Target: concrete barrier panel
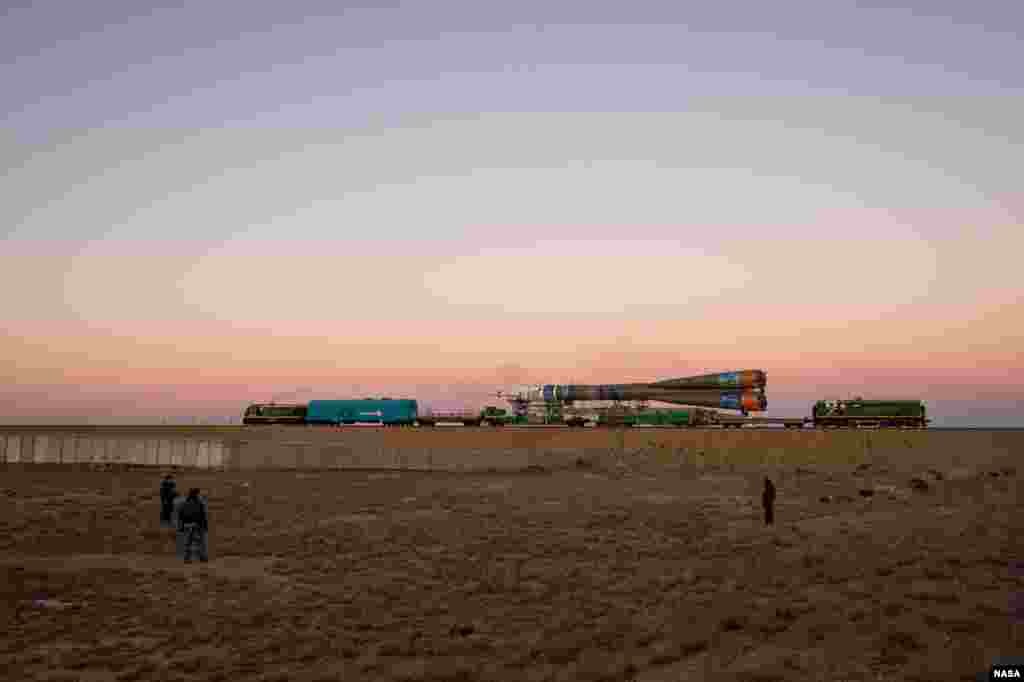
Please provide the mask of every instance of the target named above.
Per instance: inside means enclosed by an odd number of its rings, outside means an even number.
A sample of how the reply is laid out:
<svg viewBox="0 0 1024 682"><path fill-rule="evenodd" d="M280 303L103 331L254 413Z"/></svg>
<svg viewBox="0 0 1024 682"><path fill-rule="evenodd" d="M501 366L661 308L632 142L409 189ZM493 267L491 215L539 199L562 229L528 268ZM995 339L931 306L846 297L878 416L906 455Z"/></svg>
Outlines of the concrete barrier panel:
<svg viewBox="0 0 1024 682"><path fill-rule="evenodd" d="M44 435L37 438L37 456L38 460L44 463L55 464L60 462L60 436L48 436Z"/></svg>
<svg viewBox="0 0 1024 682"><path fill-rule="evenodd" d="M37 442L39 438L36 434L32 436L29 436L23 440L23 450L22 459L27 463L37 463L39 456L37 452Z"/></svg>
<svg viewBox="0 0 1024 682"><path fill-rule="evenodd" d="M172 448L172 464L175 466L180 467L184 465L185 442L181 440L175 440L171 442Z"/></svg>
<svg viewBox="0 0 1024 682"><path fill-rule="evenodd" d="M35 459L35 436L30 435L28 436L23 436L21 446L21 461L24 463L34 463Z"/></svg>
<svg viewBox="0 0 1024 682"><path fill-rule="evenodd" d="M77 452L76 457L78 462L87 464L93 462L94 452L94 440L86 437L79 437L77 444Z"/></svg>
<svg viewBox="0 0 1024 682"><path fill-rule="evenodd" d="M132 445L132 451L131 460L133 464L145 465L147 461L146 442L140 439L134 439L131 441Z"/></svg>
<svg viewBox="0 0 1024 682"><path fill-rule="evenodd" d="M171 465L172 458L171 447L171 441L167 440L158 440L159 464L162 466L167 466Z"/></svg>
<svg viewBox="0 0 1024 682"><path fill-rule="evenodd" d="M225 443L218 441L214 441L210 443L209 450L209 466L212 468L219 468L226 465L225 448Z"/></svg>
<svg viewBox="0 0 1024 682"><path fill-rule="evenodd" d="M156 466L159 464L158 455L158 441L150 439L145 440L145 463L150 466Z"/></svg>
<svg viewBox="0 0 1024 682"><path fill-rule="evenodd" d="M194 468L198 466L198 443L194 440L190 439L183 442L183 466Z"/></svg>
<svg viewBox="0 0 1024 682"><path fill-rule="evenodd" d="M13 435L7 437L6 454L6 461L9 463L17 463L21 462L21 451L22 435Z"/></svg>

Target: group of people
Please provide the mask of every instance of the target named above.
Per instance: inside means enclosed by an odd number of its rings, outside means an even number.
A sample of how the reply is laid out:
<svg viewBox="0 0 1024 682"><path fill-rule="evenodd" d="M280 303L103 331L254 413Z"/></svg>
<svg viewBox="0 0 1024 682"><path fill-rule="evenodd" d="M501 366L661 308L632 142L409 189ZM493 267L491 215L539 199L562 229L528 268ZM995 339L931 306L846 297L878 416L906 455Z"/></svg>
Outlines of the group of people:
<svg viewBox="0 0 1024 682"><path fill-rule="evenodd" d="M176 482L172 474L167 474L160 484L160 497L161 501L160 520L161 526L176 529L177 556L190 564L196 557L202 562L208 561L208 541L209 525L208 504L205 497L201 497L199 488L190 488L186 497L178 494Z"/></svg>

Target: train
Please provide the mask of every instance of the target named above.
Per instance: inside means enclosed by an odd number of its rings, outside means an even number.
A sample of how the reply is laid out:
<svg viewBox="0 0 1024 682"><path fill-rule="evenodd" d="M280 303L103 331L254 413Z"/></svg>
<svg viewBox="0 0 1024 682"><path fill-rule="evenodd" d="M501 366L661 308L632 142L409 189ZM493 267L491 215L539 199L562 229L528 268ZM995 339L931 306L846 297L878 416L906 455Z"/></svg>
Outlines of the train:
<svg viewBox="0 0 1024 682"><path fill-rule="evenodd" d="M313 425L336 426L362 424L431 427L443 424L455 424L469 427L519 425L554 425L572 427L648 427L677 428L710 427L732 428L774 426L796 429L809 427L823 429L908 428L926 428L930 420L924 403L919 400L868 400L858 397L848 400L819 400L813 405L810 417L758 417L725 414L716 410L698 407L682 409L632 408L617 406L612 408L584 410L564 407L560 402L544 403L543 409L529 414L516 414L502 408L488 406L479 411L437 412L421 411L416 399L313 400L305 404L260 403L249 405L242 416L244 425Z"/></svg>

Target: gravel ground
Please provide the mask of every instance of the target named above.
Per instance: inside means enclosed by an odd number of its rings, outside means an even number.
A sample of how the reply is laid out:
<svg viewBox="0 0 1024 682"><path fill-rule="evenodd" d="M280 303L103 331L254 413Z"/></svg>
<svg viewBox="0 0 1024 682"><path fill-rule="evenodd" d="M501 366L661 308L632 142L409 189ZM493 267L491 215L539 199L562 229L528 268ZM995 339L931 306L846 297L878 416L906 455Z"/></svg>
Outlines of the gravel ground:
<svg viewBox="0 0 1024 682"><path fill-rule="evenodd" d="M654 457L628 458L612 465L581 460L575 470L466 475L405 472L181 472L178 489L199 486L211 504L211 563L186 565L174 559L173 534L157 526L160 471L8 466L1 469L0 486L8 513L0 519L0 585L4 636L0 642L0 671L17 680L823 680L970 680L996 656L1024 655L1024 628L1014 600L1024 591L1024 484L1011 458L926 468L927 453L915 452L917 463L879 459L855 466L671 466ZM765 474L777 485L776 526L767 529L760 518L760 490Z"/></svg>

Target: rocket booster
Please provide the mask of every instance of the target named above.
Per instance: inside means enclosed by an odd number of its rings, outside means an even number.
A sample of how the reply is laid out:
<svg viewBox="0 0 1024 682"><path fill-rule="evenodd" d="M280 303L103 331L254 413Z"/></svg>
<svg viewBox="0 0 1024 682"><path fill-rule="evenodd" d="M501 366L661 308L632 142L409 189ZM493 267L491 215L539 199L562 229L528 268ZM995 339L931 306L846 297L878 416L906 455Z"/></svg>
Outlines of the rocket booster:
<svg viewBox="0 0 1024 682"><path fill-rule="evenodd" d="M763 390L753 388L727 391L708 389L685 389L667 388L651 384L619 384L617 385L543 385L540 389L538 397L546 402L602 401L655 401L675 404L752 411L762 411L766 408L767 402Z"/></svg>
<svg viewBox="0 0 1024 682"><path fill-rule="evenodd" d="M756 388L765 388L767 380L766 372L759 369L745 370L671 379L655 382L651 386L682 389L715 389L722 390Z"/></svg>
<svg viewBox="0 0 1024 682"><path fill-rule="evenodd" d="M744 370L740 371L672 379L649 383L588 385L550 384L523 388L516 396L514 400L527 401L560 402L568 403L578 401L655 401L683 405L749 411L764 411L768 402L765 397L766 375L763 370Z"/></svg>

